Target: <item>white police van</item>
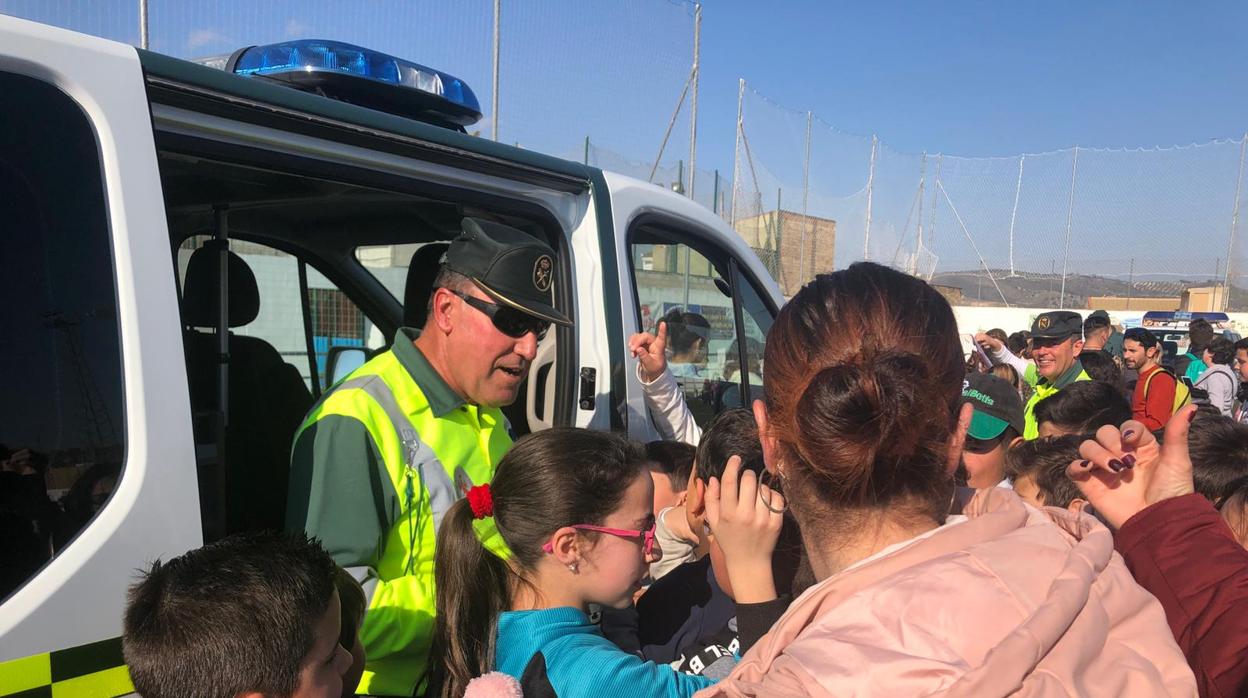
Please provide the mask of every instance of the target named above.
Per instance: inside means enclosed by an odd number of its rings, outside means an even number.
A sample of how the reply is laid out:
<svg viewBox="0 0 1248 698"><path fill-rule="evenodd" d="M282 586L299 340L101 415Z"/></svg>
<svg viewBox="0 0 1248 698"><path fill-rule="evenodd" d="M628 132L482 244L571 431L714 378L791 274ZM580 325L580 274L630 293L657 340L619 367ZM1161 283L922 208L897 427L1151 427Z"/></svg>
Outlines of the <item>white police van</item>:
<svg viewBox="0 0 1248 698"><path fill-rule="evenodd" d="M468 215L506 222L548 241L558 252L556 302L576 323L548 334L510 420L520 434L558 424L620 430L642 440L657 438L645 408L625 337L677 308L703 316L709 348L689 384L691 405L701 421L750 392L763 341L782 297L750 247L708 209L650 184L466 135L481 110L469 87L447 74L348 45L313 40L242 50L211 67L0 15L0 436L0 695L122 695L131 690L119 652L125 588L150 560L173 556L233 531L281 525L290 437L307 408L333 380L388 343L398 326L418 321L441 248Z"/></svg>

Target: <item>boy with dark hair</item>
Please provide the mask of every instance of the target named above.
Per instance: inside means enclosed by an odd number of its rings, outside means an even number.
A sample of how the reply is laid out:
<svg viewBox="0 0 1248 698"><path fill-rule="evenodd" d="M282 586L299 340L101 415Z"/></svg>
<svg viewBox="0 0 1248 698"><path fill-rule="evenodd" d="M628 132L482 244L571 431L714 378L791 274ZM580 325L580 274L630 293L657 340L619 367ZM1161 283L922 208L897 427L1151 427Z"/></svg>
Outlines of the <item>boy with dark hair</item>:
<svg viewBox="0 0 1248 698"><path fill-rule="evenodd" d="M136 692L147 698L333 698L343 694L343 679L352 657L340 644L340 598L335 588L336 565L319 544L302 534L257 533L226 538L163 563L157 561L130 590L124 617L123 651Z"/></svg>
<svg viewBox="0 0 1248 698"><path fill-rule="evenodd" d="M1004 459L1007 450L1023 441L1024 419L1024 406L1016 388L995 375L974 373L966 376L963 383L962 402L972 404L974 411L967 433L961 463L957 477L973 490L999 486L1005 480Z"/></svg>
<svg viewBox="0 0 1248 698"><path fill-rule="evenodd" d="M1242 423L1248 422L1248 409L1244 409L1248 401L1248 339L1240 339L1234 345L1234 357L1232 366L1237 376L1240 380L1236 396L1237 404L1234 415L1236 421Z"/></svg>
<svg viewBox="0 0 1248 698"><path fill-rule="evenodd" d="M1206 320L1202 318L1197 318L1190 321L1188 331L1189 346L1187 352L1176 357L1174 361L1174 374L1180 377L1187 378L1190 385L1195 382L1207 367L1202 358L1204 350L1215 335L1212 325Z"/></svg>
<svg viewBox="0 0 1248 698"><path fill-rule="evenodd" d="M744 484L753 481L765 470L757 424L750 410L738 409L721 412L710 424L700 440L687 491L686 512L689 528L698 536L700 546L710 551L701 559L681 565L653 584L637 603L639 637L644 658L661 663L669 663L683 671L717 677L732 667L732 655L741 654L766 632L787 607L792 595L775 590L791 590L800 555L800 540L795 527L787 524L771 556L772 566L760 561L759 568L774 582L768 598L756 598L757 589L735 590L728 574L719 535L708 526L707 505L708 485L712 479L728 481L740 477L743 492L749 489L751 500L758 496ZM740 457L739 467L728 468L730 458ZM782 509L780 496L775 496L776 504ZM744 590L745 596L733 595Z"/></svg>
<svg viewBox="0 0 1248 698"><path fill-rule="evenodd" d="M647 466L654 483L654 496L653 509L656 514L656 540L663 551L662 557L650 565L650 578L657 580L676 567L697 557L696 536L689 530L683 508L696 450L692 445L677 441L653 441L646 444Z"/></svg>
<svg viewBox="0 0 1248 698"><path fill-rule="evenodd" d="M1079 448L1085 437L1081 435L1067 435L1055 437L1044 437L1023 443L1006 453L1006 469L1013 482L1015 492L1019 497L1037 507L1052 506L1077 511L1082 509L1086 504L1075 485L1065 473L1072 461L1080 459Z"/></svg>
<svg viewBox="0 0 1248 698"><path fill-rule="evenodd" d="M1207 367L1192 385L1192 399L1199 404L1207 404L1217 408L1221 415L1229 417L1233 416L1234 399L1239 386L1237 377L1230 365L1235 358L1235 345L1230 340L1216 335L1206 346L1201 356L1203 362Z"/></svg>
<svg viewBox="0 0 1248 698"><path fill-rule="evenodd" d="M1216 505L1222 502L1234 482L1248 475L1248 426L1222 417L1198 414L1191 423L1188 440L1195 491Z"/></svg>
<svg viewBox="0 0 1248 698"><path fill-rule="evenodd" d="M647 466L655 485L655 513L672 506L676 506L683 502L696 451L695 447L689 444L677 441L660 440L647 443L645 449L648 462Z"/></svg>
<svg viewBox="0 0 1248 698"><path fill-rule="evenodd" d="M1104 425L1118 426L1132 418L1131 408L1124 395L1110 384L1094 380L1075 383L1036 406L1035 411L1040 437L1059 436L1068 434L1085 435L1093 434Z"/></svg>

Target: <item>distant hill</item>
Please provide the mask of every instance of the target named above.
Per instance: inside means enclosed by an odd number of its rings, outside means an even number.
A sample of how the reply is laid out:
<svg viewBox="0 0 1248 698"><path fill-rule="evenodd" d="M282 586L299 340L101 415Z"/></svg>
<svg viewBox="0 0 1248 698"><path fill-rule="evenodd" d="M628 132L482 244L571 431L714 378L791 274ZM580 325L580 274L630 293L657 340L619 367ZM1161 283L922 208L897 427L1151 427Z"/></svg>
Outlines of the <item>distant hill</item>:
<svg viewBox="0 0 1248 698"><path fill-rule="evenodd" d="M1187 288L1211 285L1217 283L1209 278L1171 281L1136 280L1134 285L1120 279L1088 275L1068 275L1065 284L1065 308L1086 308L1089 296L1131 296L1135 298L1176 298ZM1022 272L1010 277L1008 270L991 270L1003 294L1011 306L1036 307L1057 307L1061 296L1062 281L1060 275ZM982 271L938 272L931 283L962 289L965 305L1001 306L1001 296L987 275ZM1230 310L1248 310L1248 291L1233 285L1231 289ZM1147 304L1141 301L1140 310L1147 309Z"/></svg>

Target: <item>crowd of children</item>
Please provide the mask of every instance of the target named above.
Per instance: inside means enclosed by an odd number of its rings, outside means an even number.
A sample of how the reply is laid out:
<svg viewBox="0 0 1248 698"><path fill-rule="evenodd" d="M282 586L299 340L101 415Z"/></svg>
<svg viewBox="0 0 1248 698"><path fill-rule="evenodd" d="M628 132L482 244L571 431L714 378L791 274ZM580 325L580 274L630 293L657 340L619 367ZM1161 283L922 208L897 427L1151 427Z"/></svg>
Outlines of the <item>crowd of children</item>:
<svg viewBox="0 0 1248 698"><path fill-rule="evenodd" d="M953 314L946 300L921 279L864 262L814 279L784 306L769 333L762 364L764 395L748 409L729 409L699 429L667 366L666 326L629 340L655 425L669 440L643 446L613 434L564 427L521 438L502 459L491 482L474 486L446 513L438 529L433 650L420 694L432 696L993 696L1230 696L1248 692L1248 515L1248 427L1213 411L1182 407L1157 435L1136 420L1122 390L1088 375L1025 405L1027 375L968 374ZM133 588L125 614L125 654L136 689L146 697L351 695L365 661L359 635L365 592L315 542L299 535L256 534L226 539L150 568ZM1024 352L1011 335L1002 337L1002 353Z"/></svg>

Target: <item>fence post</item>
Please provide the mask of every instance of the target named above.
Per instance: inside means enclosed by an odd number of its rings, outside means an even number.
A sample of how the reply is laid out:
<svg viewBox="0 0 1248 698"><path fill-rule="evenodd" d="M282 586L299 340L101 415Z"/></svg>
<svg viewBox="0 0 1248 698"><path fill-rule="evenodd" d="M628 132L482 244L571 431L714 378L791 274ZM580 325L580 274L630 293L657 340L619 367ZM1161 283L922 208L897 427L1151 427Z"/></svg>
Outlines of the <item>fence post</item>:
<svg viewBox="0 0 1248 698"><path fill-rule="evenodd" d="M925 192L925 183L927 154L925 150L921 155L920 172L920 179L918 189L917 220L915 249L908 270L911 275L918 276L918 266L920 253L923 247L923 226L922 222L923 210L923 199Z"/></svg>
<svg viewBox="0 0 1248 698"><path fill-rule="evenodd" d="M139 0L139 18L140 40L140 48L145 50L149 49L149 21L148 0Z"/></svg>
<svg viewBox="0 0 1248 698"><path fill-rule="evenodd" d="M867 194L866 217L864 235L864 260L869 261L870 257L869 245L872 215L873 185L878 145L878 138L872 134L872 144L869 169L869 175L867 185Z"/></svg>
<svg viewBox="0 0 1248 698"><path fill-rule="evenodd" d="M1016 187L1016 191L1011 216L1009 232L1009 260L1010 276L1012 277L1016 275L1014 255L1014 246L1016 217L1020 198L1024 167L1025 155L1020 155L1019 162L1019 169Z"/></svg>
<svg viewBox="0 0 1248 698"><path fill-rule="evenodd" d="M493 69L491 132L492 141L498 142L499 124L499 100L500 68L500 36L501 0L494 0L493 20L494 19L492 47L493 51Z"/></svg>
<svg viewBox="0 0 1248 698"><path fill-rule="evenodd" d="M784 244L784 211L780 204L780 188L776 189L776 228L774 240L776 250L776 254L774 262L775 268L773 272L776 282L780 287L780 291L784 292L784 258Z"/></svg>
<svg viewBox="0 0 1248 698"><path fill-rule="evenodd" d="M1078 145L1073 149L1071 184L1069 199L1065 238L1063 261L1063 269L1061 281L1061 290L1059 298L1059 309L1064 309L1064 300L1068 263L1073 214L1073 206L1076 187L1077 165L1079 150Z"/></svg>
<svg viewBox="0 0 1248 698"><path fill-rule="evenodd" d="M702 3L694 3L694 47L692 77L692 91L690 125L689 183L687 193L690 199L694 199L696 173L697 125L700 66L700 36L702 13Z"/></svg>
<svg viewBox="0 0 1248 698"><path fill-rule="evenodd" d="M807 115L805 135L804 164L802 208L802 222L799 258L799 284L804 284L806 279L805 272L805 263L807 231L811 224L808 213L809 175L811 140L811 129L813 113L808 110ZM815 263L812 258L812 268Z"/></svg>
<svg viewBox="0 0 1248 698"><path fill-rule="evenodd" d="M717 168L714 172L713 198L712 203L712 212L718 215L720 213L719 208L720 186L720 175Z"/></svg>
<svg viewBox="0 0 1248 698"><path fill-rule="evenodd" d="M738 193L740 188L741 171L740 167L741 145L743 130L743 102L746 82L742 77L739 82L738 104L736 126L736 139L734 145L734 161L733 178L732 199L730 213L730 223L735 229Z"/></svg>
<svg viewBox="0 0 1248 698"><path fill-rule="evenodd" d="M1233 249L1239 220L1240 202L1244 173L1245 155L1248 148L1248 133L1245 133L1241 140L1241 148L1233 208L1231 225L1228 238L1227 257L1227 262L1223 284L1224 291L1223 310L1229 312L1231 291L1230 281L1233 256Z"/></svg>

